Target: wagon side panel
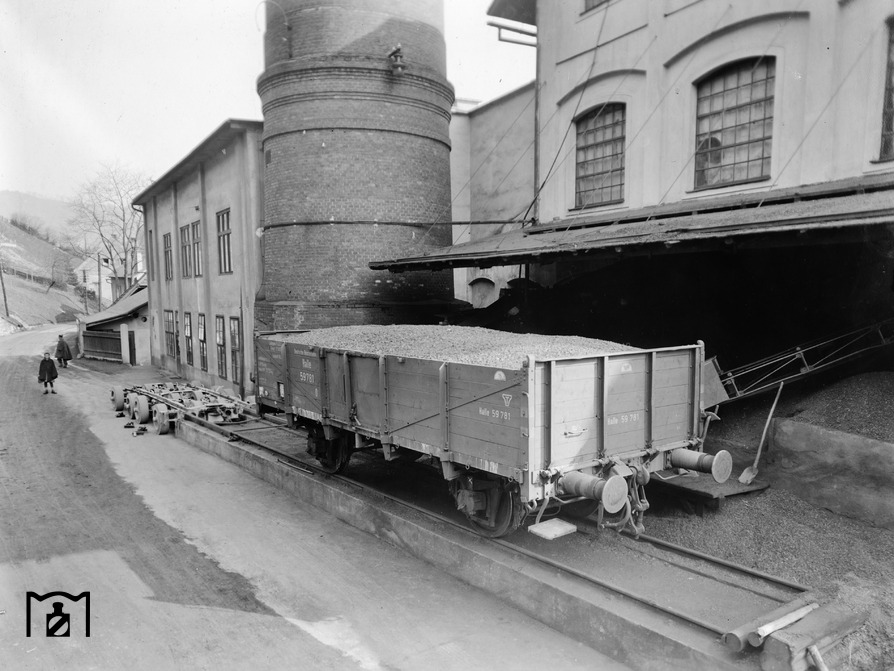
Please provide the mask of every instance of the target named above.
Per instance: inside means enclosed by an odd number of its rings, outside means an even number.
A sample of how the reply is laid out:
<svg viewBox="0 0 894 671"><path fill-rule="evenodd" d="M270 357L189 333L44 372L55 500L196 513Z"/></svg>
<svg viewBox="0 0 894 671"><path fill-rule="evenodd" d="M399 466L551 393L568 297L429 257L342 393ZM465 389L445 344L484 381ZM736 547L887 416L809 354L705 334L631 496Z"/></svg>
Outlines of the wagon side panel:
<svg viewBox="0 0 894 671"><path fill-rule="evenodd" d="M258 389L257 400L259 404L270 406L282 411L287 409L288 384L285 345L282 341L267 337L258 337L255 344L256 372Z"/></svg>
<svg viewBox="0 0 894 671"><path fill-rule="evenodd" d="M324 380L323 360L316 348L289 343L286 347L290 382L288 403L295 413L301 416L318 421L322 421L326 404Z"/></svg>
<svg viewBox="0 0 894 671"><path fill-rule="evenodd" d="M701 366L698 349L691 349L680 351L656 351L654 363L654 376L652 406L652 447L664 448L677 447L691 439L697 434L697 413L699 409L699 388L696 374Z"/></svg>
<svg viewBox="0 0 894 671"><path fill-rule="evenodd" d="M516 470L525 470L528 465L527 444L528 426L527 371L501 369L463 364L451 363L448 367L447 381L448 415L448 442L452 460L494 473L513 476Z"/></svg>
<svg viewBox="0 0 894 671"><path fill-rule="evenodd" d="M430 453L444 448L444 435L442 423L440 401L440 372L441 362L430 360L385 356L386 402L386 433L390 434L392 442Z"/></svg>

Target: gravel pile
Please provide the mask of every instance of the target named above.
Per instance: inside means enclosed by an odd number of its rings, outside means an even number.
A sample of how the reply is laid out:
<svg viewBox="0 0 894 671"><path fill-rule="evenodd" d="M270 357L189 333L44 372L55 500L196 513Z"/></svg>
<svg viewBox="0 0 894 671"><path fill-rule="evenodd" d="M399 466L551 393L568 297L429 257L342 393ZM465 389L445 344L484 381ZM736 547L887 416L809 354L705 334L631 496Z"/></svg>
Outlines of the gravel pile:
<svg viewBox="0 0 894 671"><path fill-rule="evenodd" d="M817 508L784 490L771 488L760 492L726 498L719 511L704 516L688 515L678 508L652 509L645 516L645 533L812 587L822 603L832 602L838 607L869 612L870 618L862 628L845 638L835 652L835 668L841 671L875 671L894 669L894 572L891 567L894 554L894 532L882 529Z"/></svg>
<svg viewBox="0 0 894 671"><path fill-rule="evenodd" d="M873 372L850 377L829 386L804 399L791 415L793 419L830 429L856 434L882 441L894 443L894 372Z"/></svg>
<svg viewBox="0 0 894 671"><path fill-rule="evenodd" d="M476 327L408 325L380 326L363 325L320 329L298 334L281 334L276 337L294 343L380 355L400 356L512 369L521 368L528 355L541 359L582 356L590 356L634 350L638 348L609 341L572 336L553 336L511 333Z"/></svg>

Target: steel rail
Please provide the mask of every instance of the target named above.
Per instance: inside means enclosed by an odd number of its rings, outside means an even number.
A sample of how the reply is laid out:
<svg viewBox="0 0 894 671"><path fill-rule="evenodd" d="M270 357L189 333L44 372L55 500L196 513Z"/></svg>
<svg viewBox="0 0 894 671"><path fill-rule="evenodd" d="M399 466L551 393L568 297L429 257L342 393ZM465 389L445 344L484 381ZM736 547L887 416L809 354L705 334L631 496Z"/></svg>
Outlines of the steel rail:
<svg viewBox="0 0 894 671"><path fill-rule="evenodd" d="M358 490L369 493L456 529L480 541L492 543L516 554L521 555L609 591L642 604L648 607L721 636L727 631L712 623L687 614L671 606L662 604L647 596L619 586L565 564L528 550L501 539L489 539L478 534L467 526L449 518L342 475L328 473L314 464L294 457L246 437L238 436L237 432L231 432L239 437L277 455L279 462L305 473L310 469L311 473L331 478ZM716 559L704 554L704 560L710 562ZM711 579L724 582L715 576L705 575ZM740 585L732 585L744 589L749 589ZM766 598L772 598L764 594L760 594ZM732 565L727 568L738 568Z"/></svg>

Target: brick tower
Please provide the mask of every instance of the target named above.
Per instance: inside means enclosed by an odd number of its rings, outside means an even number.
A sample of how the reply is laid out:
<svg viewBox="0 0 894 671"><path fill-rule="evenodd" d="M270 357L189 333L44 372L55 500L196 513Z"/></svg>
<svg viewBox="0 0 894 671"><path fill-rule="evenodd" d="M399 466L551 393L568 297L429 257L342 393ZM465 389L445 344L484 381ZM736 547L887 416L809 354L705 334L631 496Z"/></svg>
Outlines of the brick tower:
<svg viewBox="0 0 894 671"><path fill-rule="evenodd" d="M257 83L263 111L264 192L263 283L256 302L256 324L262 330L300 329L363 323L425 322L437 311L432 306L452 299L451 273L414 272L394 275L368 269L369 260L419 255L431 248L450 244L450 192L448 127L454 91L446 79L442 0L279 0L266 3L265 68Z"/></svg>

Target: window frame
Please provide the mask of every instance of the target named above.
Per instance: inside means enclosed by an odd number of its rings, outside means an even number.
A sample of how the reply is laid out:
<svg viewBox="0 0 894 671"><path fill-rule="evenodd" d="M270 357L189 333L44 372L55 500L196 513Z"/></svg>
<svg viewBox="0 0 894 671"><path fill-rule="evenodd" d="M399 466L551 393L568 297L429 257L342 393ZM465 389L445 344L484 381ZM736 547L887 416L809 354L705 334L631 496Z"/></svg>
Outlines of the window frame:
<svg viewBox="0 0 894 671"><path fill-rule="evenodd" d="M203 276L202 252L201 247L201 221L197 221L190 224L192 233L192 255L194 276L197 278Z"/></svg>
<svg viewBox="0 0 894 671"><path fill-rule="evenodd" d="M218 371L218 377L225 380L228 376L227 363L226 324L225 317L222 315L215 315L215 341L217 357Z"/></svg>
<svg viewBox="0 0 894 671"><path fill-rule="evenodd" d="M190 232L190 225L187 224L179 228L180 246L181 277L188 280L192 275L191 251Z"/></svg>
<svg viewBox="0 0 894 671"><path fill-rule="evenodd" d="M165 233L163 236L163 247L165 271L165 280L170 282L173 278L173 267L172 250L171 243L172 245L171 233Z"/></svg>
<svg viewBox="0 0 894 671"><path fill-rule="evenodd" d="M696 107L694 120L693 191L709 190L770 180L772 176L773 128L775 117L776 85L776 57L763 55L758 57L739 59L720 66L694 82ZM763 79L755 79L755 72L763 65ZM752 114L760 106L763 115L752 120ZM752 165L758 168L758 174L751 174ZM746 173L742 176L736 176L741 167ZM735 85L730 86L731 78L735 78Z"/></svg>
<svg viewBox="0 0 894 671"><path fill-rule="evenodd" d="M192 317L191 312L183 312L184 324L184 344L186 355L186 364L192 366L194 365L192 335Z"/></svg>
<svg viewBox="0 0 894 671"><path fill-rule="evenodd" d="M207 351L206 326L206 318L204 313L199 313L197 325L198 331L197 335L199 344L199 349L200 369L207 372L208 368Z"/></svg>
<svg viewBox="0 0 894 671"><path fill-rule="evenodd" d="M890 17L886 22L888 30L888 37L883 94L879 152L879 162L894 161L894 17Z"/></svg>
<svg viewBox="0 0 894 671"><path fill-rule="evenodd" d="M234 384L240 385L242 381L242 356L242 343L241 320L239 317L230 317L229 321L230 343L231 369L231 379Z"/></svg>
<svg viewBox="0 0 894 671"><path fill-rule="evenodd" d="M216 214L216 221L218 244L218 256L219 274L224 275L233 273L232 260L231 237L230 212L229 208Z"/></svg>
<svg viewBox="0 0 894 671"><path fill-rule="evenodd" d="M165 340L165 353L167 357L174 358L176 355L176 337L174 311L172 310L163 310L163 321Z"/></svg>
<svg viewBox="0 0 894 671"><path fill-rule="evenodd" d="M580 210L617 204L625 202L626 174L626 103L618 102L605 102L587 111L575 120L575 167L574 190L574 209ZM608 192L608 197L598 201L589 200L591 194ZM582 188L587 180L592 180L593 188ZM597 172L600 163L607 165L608 169ZM587 163L594 170L589 173ZM619 195L613 198L615 188ZM619 181L613 184L615 175ZM620 152L614 151L620 145ZM620 119L616 118L617 113L621 115ZM615 133L620 127L620 134ZM606 178L610 182L605 185Z"/></svg>

